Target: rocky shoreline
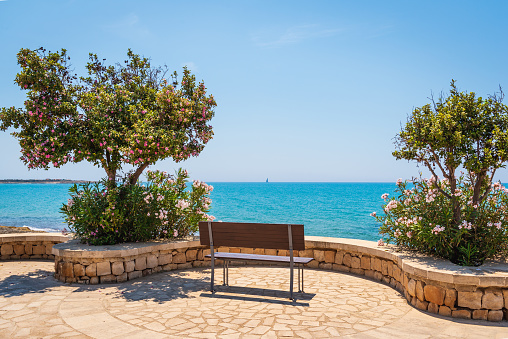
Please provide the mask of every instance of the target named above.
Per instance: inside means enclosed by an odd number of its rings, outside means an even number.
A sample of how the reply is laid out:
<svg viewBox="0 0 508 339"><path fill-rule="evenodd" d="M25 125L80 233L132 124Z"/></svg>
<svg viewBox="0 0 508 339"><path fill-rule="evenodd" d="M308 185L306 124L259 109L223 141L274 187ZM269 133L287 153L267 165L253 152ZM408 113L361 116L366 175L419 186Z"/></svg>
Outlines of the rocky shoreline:
<svg viewBox="0 0 508 339"><path fill-rule="evenodd" d="M11 226L0 226L0 234L4 234L23 233L47 233L49 232L41 231L35 231L25 226L21 227Z"/></svg>

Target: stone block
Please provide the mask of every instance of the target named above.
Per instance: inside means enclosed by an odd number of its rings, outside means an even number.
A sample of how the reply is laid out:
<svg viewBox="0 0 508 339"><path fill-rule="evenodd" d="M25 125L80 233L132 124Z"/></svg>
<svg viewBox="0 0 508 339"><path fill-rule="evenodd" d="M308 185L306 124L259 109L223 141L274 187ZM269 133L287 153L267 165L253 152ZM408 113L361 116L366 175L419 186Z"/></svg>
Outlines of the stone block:
<svg viewBox="0 0 508 339"><path fill-rule="evenodd" d="M343 265L333 264L332 265L332 269L338 271L345 272L349 272L350 270L350 268Z"/></svg>
<svg viewBox="0 0 508 339"><path fill-rule="evenodd" d="M0 250L1 255L12 255L14 253L13 246L14 245L8 244L2 244Z"/></svg>
<svg viewBox="0 0 508 339"><path fill-rule="evenodd" d="M351 273L358 275L365 275L365 270L360 268L351 268L350 270L350 274Z"/></svg>
<svg viewBox="0 0 508 339"><path fill-rule="evenodd" d="M186 262L188 263L178 264L177 265L177 269L187 269L192 268L192 263L190 262Z"/></svg>
<svg viewBox="0 0 508 339"><path fill-rule="evenodd" d="M177 264L167 264L162 267L163 271L168 271L172 270L177 269ZM208 260L207 264L209 265L210 263Z"/></svg>
<svg viewBox="0 0 508 339"><path fill-rule="evenodd" d="M71 278L74 277L74 266L72 263L68 262L64 262L62 266L62 271L59 273L63 276L67 278Z"/></svg>
<svg viewBox="0 0 508 339"><path fill-rule="evenodd" d="M450 307L442 305L442 306L439 307L439 313L437 314L444 316L451 316L451 311Z"/></svg>
<svg viewBox="0 0 508 339"><path fill-rule="evenodd" d="M502 292L504 300L504 308L507 309L508 309L508 289L503 289Z"/></svg>
<svg viewBox="0 0 508 339"><path fill-rule="evenodd" d="M427 307L428 312L432 313L437 314L439 310L439 305L436 304L431 302L431 303L428 304L428 309Z"/></svg>
<svg viewBox="0 0 508 339"><path fill-rule="evenodd" d="M116 261L111 264L111 270L113 275L117 276L122 275L125 271L124 267L124 263L120 261Z"/></svg>
<svg viewBox="0 0 508 339"><path fill-rule="evenodd" d="M335 257L335 264L342 265L343 263L344 252L342 251L337 251Z"/></svg>
<svg viewBox="0 0 508 339"><path fill-rule="evenodd" d="M382 260L381 265L381 273L384 275L388 275L388 261L384 260Z"/></svg>
<svg viewBox="0 0 508 339"><path fill-rule="evenodd" d="M135 270L137 271L141 271L145 269L146 269L146 259L148 259L144 256L140 257L139 257L134 260L135 262ZM182 253L178 253L178 255L182 255L184 257L186 256Z"/></svg>
<svg viewBox="0 0 508 339"><path fill-rule="evenodd" d="M173 256L173 260L172 262L176 264L181 264L186 263L186 257L184 253L177 253L177 254ZM137 267L136 270L138 270Z"/></svg>
<svg viewBox="0 0 508 339"><path fill-rule="evenodd" d="M153 254L148 254L146 258L146 268L154 268L158 266L158 260L157 256Z"/></svg>
<svg viewBox="0 0 508 339"><path fill-rule="evenodd" d="M193 267L206 267L211 265L211 263L207 261L203 261L197 260L195 261L193 261L192 264Z"/></svg>
<svg viewBox="0 0 508 339"><path fill-rule="evenodd" d="M31 257L27 254L23 254L25 255L21 255L20 258L23 259L28 259Z"/></svg>
<svg viewBox="0 0 508 339"><path fill-rule="evenodd" d="M118 283L124 282L128 280L128 273L125 272L121 274L117 276L116 275L116 279Z"/></svg>
<svg viewBox="0 0 508 339"><path fill-rule="evenodd" d="M172 254L160 254L158 258L158 265L161 266L168 264L172 262ZM201 259L199 260L203 260L203 251L199 251L198 254L200 253L201 255ZM199 258L199 255L198 256Z"/></svg>
<svg viewBox="0 0 508 339"><path fill-rule="evenodd" d="M416 281L414 279L410 279L408 282L407 286L407 290L408 294L415 298L416 294Z"/></svg>
<svg viewBox="0 0 508 339"><path fill-rule="evenodd" d="M142 271L133 271L128 273L127 272L128 278L128 280L131 280L142 277Z"/></svg>
<svg viewBox="0 0 508 339"><path fill-rule="evenodd" d="M351 267L351 260L352 258L350 253L345 253L344 257L343 258L343 265L348 266L346 267Z"/></svg>
<svg viewBox="0 0 508 339"><path fill-rule="evenodd" d="M128 261L124 262L124 271L128 273L134 271L135 269L135 261L133 260Z"/></svg>
<svg viewBox="0 0 508 339"><path fill-rule="evenodd" d="M156 266L156 267L152 269L152 273L157 273L162 271L162 267L160 266Z"/></svg>
<svg viewBox="0 0 508 339"><path fill-rule="evenodd" d="M330 263L320 262L319 264L319 268L321 269L330 270L332 269L332 264Z"/></svg>
<svg viewBox="0 0 508 339"><path fill-rule="evenodd" d="M371 258L371 267L373 270L381 272L382 270L382 263L381 259L377 258L373 258L373 261Z"/></svg>
<svg viewBox="0 0 508 339"><path fill-rule="evenodd" d="M201 249L199 249L197 253L197 260L202 260L200 261L204 260L203 250ZM163 266L160 264L159 264L159 265ZM160 256L159 257L160 259Z"/></svg>
<svg viewBox="0 0 508 339"><path fill-rule="evenodd" d="M96 263L93 263L87 266L86 265L85 274L86 276L93 277L97 276Z"/></svg>
<svg viewBox="0 0 508 339"><path fill-rule="evenodd" d="M20 256L24 254L25 254L25 246L20 244L16 245L13 245L13 250L16 255L20 255Z"/></svg>
<svg viewBox="0 0 508 339"><path fill-rule="evenodd" d="M186 251L186 261L190 262L196 260L197 256L197 250L195 249L190 249Z"/></svg>
<svg viewBox="0 0 508 339"><path fill-rule="evenodd" d="M490 321L499 322L503 320L503 311L501 310L492 310L488 312L488 315L487 320Z"/></svg>
<svg viewBox="0 0 508 339"><path fill-rule="evenodd" d="M374 277L374 272L376 271L369 269L364 271L365 276L373 279Z"/></svg>
<svg viewBox="0 0 508 339"><path fill-rule="evenodd" d="M319 262L315 260L312 261L307 264L305 264L306 267L313 268L318 268L319 266Z"/></svg>
<svg viewBox="0 0 508 339"><path fill-rule="evenodd" d="M483 292L479 291L475 291L477 292L458 292L457 303L458 307L464 307L469 308L474 310L477 309L481 309Z"/></svg>
<svg viewBox="0 0 508 339"><path fill-rule="evenodd" d="M229 252L229 247L221 246L217 248L217 251L220 252Z"/></svg>
<svg viewBox="0 0 508 339"><path fill-rule="evenodd" d="M268 255L276 256L277 254L277 250L275 249L265 249L265 253L263 254Z"/></svg>
<svg viewBox="0 0 508 339"><path fill-rule="evenodd" d="M500 292L488 292L486 291L482 298L482 308L490 310L499 310L503 308L504 304L503 294L499 291Z"/></svg>
<svg viewBox="0 0 508 339"><path fill-rule="evenodd" d="M211 250L209 249L203 249L203 257L205 257L205 256L210 254L211 252ZM208 259L204 259L206 260L210 260L209 257Z"/></svg>
<svg viewBox="0 0 508 339"><path fill-rule="evenodd" d="M314 259L319 262L324 262L325 260L325 251L321 250L314 250Z"/></svg>
<svg viewBox="0 0 508 339"><path fill-rule="evenodd" d="M387 264L387 275L391 277L393 277L393 269L394 265L393 261L388 261Z"/></svg>
<svg viewBox="0 0 508 339"><path fill-rule="evenodd" d="M471 317L471 312L468 310L453 310L452 313L452 317L457 318L466 319L470 319Z"/></svg>
<svg viewBox="0 0 508 339"><path fill-rule="evenodd" d="M424 293L424 285L425 285L422 281L418 280L416 283L416 295L419 300L423 301L425 300Z"/></svg>
<svg viewBox="0 0 508 339"><path fill-rule="evenodd" d="M324 261L327 263L334 263L335 259L335 257L336 251L328 250L324 252Z"/></svg>
<svg viewBox="0 0 508 339"><path fill-rule="evenodd" d="M188 248L177 248L176 251L178 253L184 253L186 252Z"/></svg>
<svg viewBox="0 0 508 339"><path fill-rule="evenodd" d="M456 304L457 296L457 291L454 289L446 289L445 297L444 302L445 305L451 308L455 308Z"/></svg>
<svg viewBox="0 0 508 339"><path fill-rule="evenodd" d="M241 248L241 253L252 254L254 253L254 249L252 248ZM279 256L286 256L290 254L285 254L289 252L285 250L279 250L278 253Z"/></svg>
<svg viewBox="0 0 508 339"><path fill-rule="evenodd" d="M44 254L51 255L52 255L52 249L54 244L47 244L45 245L46 253Z"/></svg>
<svg viewBox="0 0 508 339"><path fill-rule="evenodd" d="M239 248L230 248L229 252L232 253L241 253L241 249Z"/></svg>
<svg viewBox="0 0 508 339"><path fill-rule="evenodd" d="M89 281L89 285L90 284L94 285L99 283L99 277L95 276L93 277L91 277Z"/></svg>
<svg viewBox="0 0 508 339"><path fill-rule="evenodd" d="M355 269L359 269L361 265L361 259L358 257L355 256L351 257L351 268Z"/></svg>
<svg viewBox="0 0 508 339"><path fill-rule="evenodd" d="M393 278L395 279L400 283L402 283L403 282L401 270L397 265L393 265Z"/></svg>
<svg viewBox="0 0 508 339"><path fill-rule="evenodd" d="M383 278L383 274L382 276L381 272L375 271L374 274L374 279L377 279L375 280L381 281Z"/></svg>
<svg viewBox="0 0 508 339"><path fill-rule="evenodd" d="M97 276L102 276L111 275L111 266L109 261L106 261L102 262L98 262L97 265ZM101 281L102 283L102 280Z"/></svg>
<svg viewBox="0 0 508 339"><path fill-rule="evenodd" d="M424 290L424 296L426 301L439 305L439 306L444 304L444 302L446 291L445 289L437 286L429 285L425 285Z"/></svg>
<svg viewBox="0 0 508 339"><path fill-rule="evenodd" d="M365 255L361 257L361 263L360 267L365 270L370 270L371 266L371 260L369 256L365 256Z"/></svg>
<svg viewBox="0 0 508 339"><path fill-rule="evenodd" d="M74 264L74 275L77 277L85 276L85 267L83 265L79 264Z"/></svg>
<svg viewBox="0 0 508 339"><path fill-rule="evenodd" d="M100 282L101 284L106 283L116 283L117 281L117 279L115 275L111 274L107 275L100 276Z"/></svg>
<svg viewBox="0 0 508 339"><path fill-rule="evenodd" d="M482 310L474 310L472 313L472 319L481 320L487 320L488 316L488 310L480 309Z"/></svg>
<svg viewBox="0 0 508 339"><path fill-rule="evenodd" d="M152 273L152 269L148 268L141 271L142 273L143 278L144 276L151 275Z"/></svg>
<svg viewBox="0 0 508 339"><path fill-rule="evenodd" d="M262 248L255 248L253 253L256 254L263 255L265 254L265 250Z"/></svg>
<svg viewBox="0 0 508 339"><path fill-rule="evenodd" d="M32 245L30 244L25 244L25 254L31 255L32 253Z"/></svg>
<svg viewBox="0 0 508 339"><path fill-rule="evenodd" d="M307 249L304 251L299 251L298 256L308 258L314 258L314 250L312 249ZM268 254L266 251L265 252L265 254Z"/></svg>
<svg viewBox="0 0 508 339"><path fill-rule="evenodd" d="M44 245L36 245L32 247L33 254L36 255L41 255L46 254L46 249Z"/></svg>
<svg viewBox="0 0 508 339"><path fill-rule="evenodd" d="M385 284L389 284L391 280L391 278L387 276L385 276L381 274L382 276L382 280Z"/></svg>

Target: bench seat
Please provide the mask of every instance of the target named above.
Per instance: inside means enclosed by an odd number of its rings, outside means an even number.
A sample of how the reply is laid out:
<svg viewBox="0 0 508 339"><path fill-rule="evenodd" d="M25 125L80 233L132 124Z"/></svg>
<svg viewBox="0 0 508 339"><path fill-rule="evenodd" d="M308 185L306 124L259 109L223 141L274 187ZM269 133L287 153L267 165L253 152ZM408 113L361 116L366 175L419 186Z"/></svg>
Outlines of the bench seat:
<svg viewBox="0 0 508 339"><path fill-rule="evenodd" d="M258 261L277 262L286 263L290 263L290 256L279 256L267 255L255 254L239 253L219 252L215 252L214 255L215 259L233 260L237 260L244 261L242 260ZM295 264L307 264L315 258L301 257L294 257L293 259ZM209 254L204 257L211 258L211 254Z"/></svg>

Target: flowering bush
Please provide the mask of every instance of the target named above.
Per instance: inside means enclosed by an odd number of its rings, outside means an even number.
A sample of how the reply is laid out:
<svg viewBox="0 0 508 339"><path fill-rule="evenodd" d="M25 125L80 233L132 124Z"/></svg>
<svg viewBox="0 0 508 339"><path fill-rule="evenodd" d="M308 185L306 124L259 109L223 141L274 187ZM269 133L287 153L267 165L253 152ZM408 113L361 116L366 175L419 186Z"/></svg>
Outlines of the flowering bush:
<svg viewBox="0 0 508 339"><path fill-rule="evenodd" d="M489 189L484 188L485 196L481 201L473 203L474 186L462 176L457 178L457 185L453 191L448 179L438 180L435 176L430 179L406 181L398 180L394 198L388 199L388 194L383 194L381 198L385 200L383 215L371 214L377 221L381 222L380 232L387 242L392 242L404 249L409 249L442 257L460 265L475 266L481 265L485 259L508 254L508 221L506 215L508 207L508 190L500 183L493 183ZM454 205L460 206L460 213L458 223L454 214Z"/></svg>
<svg viewBox="0 0 508 339"><path fill-rule="evenodd" d="M90 183L82 185L75 185L70 188L71 198L61 209L70 228L82 242L94 245L100 245L139 241L144 241L160 238L173 238L187 236L197 231L198 222L204 220L214 220L213 216L207 215L211 201L209 197L213 187L199 181L194 181L190 190L187 186L188 180L188 172L180 168L173 177L161 171L147 172L148 183L144 185L140 184L131 185L128 176L121 181L107 184L106 179L99 183Z"/></svg>

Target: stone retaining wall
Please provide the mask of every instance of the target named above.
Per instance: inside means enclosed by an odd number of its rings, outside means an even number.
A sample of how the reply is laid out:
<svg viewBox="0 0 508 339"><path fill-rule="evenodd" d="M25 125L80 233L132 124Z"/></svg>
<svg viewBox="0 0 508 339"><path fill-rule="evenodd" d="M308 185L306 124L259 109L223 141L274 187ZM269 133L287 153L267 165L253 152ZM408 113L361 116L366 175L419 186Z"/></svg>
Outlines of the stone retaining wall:
<svg viewBox="0 0 508 339"><path fill-rule="evenodd" d="M360 240L316 237L306 237L306 251L295 251L295 255L317 259L307 265L311 268L340 271L361 275L388 284L403 294L410 304L422 310L446 316L497 321L508 319L508 265L504 263L488 263L479 268L461 267L444 260L407 253L397 253L394 247L379 247L373 242ZM91 284L114 282L122 282L162 271L207 266L211 263L203 257L211 250L199 245L197 238L172 242L125 244L109 246L89 246L80 244L74 241L54 246L56 278L65 282ZM253 253L275 255L288 255L288 251L221 247L220 252Z"/></svg>
<svg viewBox="0 0 508 339"><path fill-rule="evenodd" d="M44 233L25 233L21 234L2 234L0 237L0 260L33 259L54 259L52 252L53 245L68 241L69 238L60 234Z"/></svg>

